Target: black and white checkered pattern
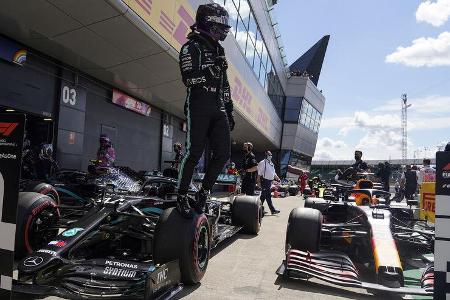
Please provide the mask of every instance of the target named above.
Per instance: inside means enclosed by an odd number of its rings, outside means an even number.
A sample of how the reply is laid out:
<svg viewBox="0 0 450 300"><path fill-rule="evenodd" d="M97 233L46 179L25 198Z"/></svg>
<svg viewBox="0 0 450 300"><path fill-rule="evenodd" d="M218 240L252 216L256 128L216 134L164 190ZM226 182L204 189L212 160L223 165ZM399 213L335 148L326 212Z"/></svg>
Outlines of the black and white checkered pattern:
<svg viewBox="0 0 450 300"><path fill-rule="evenodd" d="M445 300L450 299L450 190L447 186L450 180L447 175L449 170L445 170L450 162L450 152L438 152L436 155L436 201L435 210L436 214L435 225L435 261L434 266L435 270L434 293L434 299L441 300Z"/></svg>
<svg viewBox="0 0 450 300"><path fill-rule="evenodd" d="M0 135L3 142L0 145L0 154L4 154L0 159L0 299L10 299L11 297L14 255L17 207L19 188L19 184L21 161L25 122L25 115L17 114L0 114L0 123L2 123L3 129L14 123L14 128L7 133L3 130Z"/></svg>

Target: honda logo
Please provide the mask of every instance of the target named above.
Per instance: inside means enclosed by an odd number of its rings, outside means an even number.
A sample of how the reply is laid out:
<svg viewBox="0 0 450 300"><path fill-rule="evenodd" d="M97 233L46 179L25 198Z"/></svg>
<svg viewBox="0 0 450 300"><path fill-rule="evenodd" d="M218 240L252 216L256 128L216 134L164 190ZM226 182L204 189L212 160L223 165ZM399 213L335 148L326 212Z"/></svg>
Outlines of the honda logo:
<svg viewBox="0 0 450 300"><path fill-rule="evenodd" d="M32 257L28 257L28 258L24 260L23 265L27 267L35 267L39 265L43 262L43 258L39 256L34 256Z"/></svg>
<svg viewBox="0 0 450 300"><path fill-rule="evenodd" d="M9 136L14 130L18 125L18 123L8 123L0 122L0 135L7 136Z"/></svg>

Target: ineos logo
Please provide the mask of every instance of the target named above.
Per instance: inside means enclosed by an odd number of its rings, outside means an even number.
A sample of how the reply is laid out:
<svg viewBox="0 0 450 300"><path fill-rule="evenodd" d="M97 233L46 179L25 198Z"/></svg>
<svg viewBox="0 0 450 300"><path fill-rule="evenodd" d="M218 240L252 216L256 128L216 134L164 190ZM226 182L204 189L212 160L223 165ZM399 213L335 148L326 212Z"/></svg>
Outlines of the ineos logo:
<svg viewBox="0 0 450 300"><path fill-rule="evenodd" d="M67 86L64 86L62 90L62 98L63 102L67 104L68 103L73 106L76 105L76 100L77 94L76 90Z"/></svg>
<svg viewBox="0 0 450 300"><path fill-rule="evenodd" d="M167 279L168 275L168 270L169 272L168 268L164 268L164 269L160 271L157 275L157 284L159 284L163 282Z"/></svg>
<svg viewBox="0 0 450 300"><path fill-rule="evenodd" d="M35 267L39 265L43 262L43 258L39 256L35 256L33 257L28 257L28 258L24 260L23 265L27 267Z"/></svg>

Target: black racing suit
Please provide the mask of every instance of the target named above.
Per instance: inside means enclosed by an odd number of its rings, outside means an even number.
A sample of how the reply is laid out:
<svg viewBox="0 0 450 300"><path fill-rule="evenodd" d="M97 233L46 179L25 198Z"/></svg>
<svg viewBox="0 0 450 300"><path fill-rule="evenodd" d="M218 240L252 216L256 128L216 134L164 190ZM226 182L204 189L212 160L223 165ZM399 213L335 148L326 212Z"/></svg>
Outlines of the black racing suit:
<svg viewBox="0 0 450 300"><path fill-rule="evenodd" d="M368 166L367 163L361 160L357 160L352 166L354 170L356 170L358 172L366 171L368 170Z"/></svg>
<svg viewBox="0 0 450 300"><path fill-rule="evenodd" d="M242 184L241 187L241 191L247 195L254 195L255 193L255 188L257 176L257 171L253 171L255 172L246 172L243 176ZM243 163L243 169L246 170L254 167L258 165L255 156L252 151L251 153L246 154Z"/></svg>
<svg viewBox="0 0 450 300"><path fill-rule="evenodd" d="M229 119L232 118L233 104L231 99L230 90L225 68L217 63L217 57L224 57L224 50L221 45L204 34L193 31L188 36L188 40L182 47L180 53L180 66L183 83L187 86L187 97L185 105L185 114L187 119L188 129L186 143L186 153L180 167L179 186L179 194L186 194L194 171L208 141L212 152L212 156L209 162L202 184L203 189L210 190L214 184L220 172L230 156L230 134Z"/></svg>

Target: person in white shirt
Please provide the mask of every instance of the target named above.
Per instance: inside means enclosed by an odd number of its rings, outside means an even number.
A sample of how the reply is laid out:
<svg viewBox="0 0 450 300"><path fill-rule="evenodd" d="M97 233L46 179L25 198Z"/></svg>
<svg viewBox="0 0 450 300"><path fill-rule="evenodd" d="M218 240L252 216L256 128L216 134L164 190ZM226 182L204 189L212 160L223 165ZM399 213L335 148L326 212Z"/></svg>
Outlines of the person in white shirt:
<svg viewBox="0 0 450 300"><path fill-rule="evenodd" d="M435 182L436 180L436 173L435 169L430 166L431 162L430 159L424 159L423 162L423 166L424 167L420 168L418 179L418 184L420 185L424 182Z"/></svg>
<svg viewBox="0 0 450 300"><path fill-rule="evenodd" d="M278 214L280 211L276 209L273 205L271 197L271 187L273 180L280 181L280 180L275 171L274 165L272 161L272 153L269 151L265 151L265 159L259 162L257 169L258 174L257 183L261 188L262 190L260 198L263 205L266 200L272 214Z"/></svg>

